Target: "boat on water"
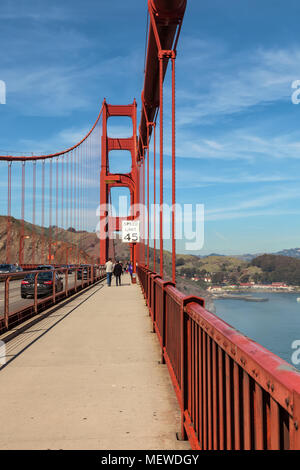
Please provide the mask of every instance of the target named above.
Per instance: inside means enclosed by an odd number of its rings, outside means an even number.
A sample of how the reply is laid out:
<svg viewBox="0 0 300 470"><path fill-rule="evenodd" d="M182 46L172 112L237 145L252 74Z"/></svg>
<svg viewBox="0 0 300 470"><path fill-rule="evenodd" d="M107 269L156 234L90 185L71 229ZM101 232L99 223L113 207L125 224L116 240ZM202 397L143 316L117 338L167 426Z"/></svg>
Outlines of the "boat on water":
<svg viewBox="0 0 300 470"><path fill-rule="evenodd" d="M297 297L296 301L297 299L297 302L300 302L300 297Z"/></svg>

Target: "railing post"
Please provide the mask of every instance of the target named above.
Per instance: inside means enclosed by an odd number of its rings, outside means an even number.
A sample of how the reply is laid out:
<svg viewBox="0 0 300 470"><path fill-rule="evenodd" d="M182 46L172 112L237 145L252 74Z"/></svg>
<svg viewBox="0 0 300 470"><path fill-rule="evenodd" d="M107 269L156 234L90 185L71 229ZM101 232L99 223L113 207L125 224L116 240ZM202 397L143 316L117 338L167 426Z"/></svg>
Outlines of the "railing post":
<svg viewBox="0 0 300 470"><path fill-rule="evenodd" d="M149 269L147 275L147 303L149 310L149 317L151 314L150 308L151 296L151 277L152 273Z"/></svg>
<svg viewBox="0 0 300 470"><path fill-rule="evenodd" d="M67 298L68 295L68 269L67 267L65 274L65 294Z"/></svg>
<svg viewBox="0 0 300 470"><path fill-rule="evenodd" d="M290 450L299 450L300 448L300 394L294 391L293 394L293 418L290 419Z"/></svg>
<svg viewBox="0 0 300 470"><path fill-rule="evenodd" d="M191 399L189 391L188 384L191 385L191 377L189 376L188 365L188 348L191 348L190 336L190 324L187 323L188 319L186 312L186 307L189 303L194 302L199 304L203 307L205 306L205 302L203 298L191 296L186 296L183 300L181 307L181 339L180 352L181 374L180 380L181 396L181 440L187 440L189 436L187 434L185 426L185 413L188 408L188 400ZM201 448L202 446L202 442L200 442Z"/></svg>
<svg viewBox="0 0 300 470"><path fill-rule="evenodd" d="M151 306L150 304L152 315L152 319L153 333L155 333L156 312L156 284L155 279L160 278L160 276L156 274L152 274L152 281L151 286L152 290L151 297Z"/></svg>
<svg viewBox="0 0 300 470"><path fill-rule="evenodd" d="M11 276L8 276L5 280L5 291L4 310L4 314L5 324L5 328L8 329L9 317L9 284Z"/></svg>
<svg viewBox="0 0 300 470"><path fill-rule="evenodd" d="M75 270L75 275L74 284L74 288L75 292L77 292L77 288L78 272L76 267Z"/></svg>
<svg viewBox="0 0 300 470"><path fill-rule="evenodd" d="M184 306L182 303L180 321L181 337L180 354L181 374L180 380L181 398L181 440L187 440L187 435L184 424L184 414L186 407L186 336L185 319L185 315Z"/></svg>
<svg viewBox="0 0 300 470"><path fill-rule="evenodd" d="M53 302L55 305L56 301L56 271L54 268L53 273L53 277L52 292Z"/></svg>
<svg viewBox="0 0 300 470"><path fill-rule="evenodd" d="M167 315L166 306L166 292L165 290L166 286L171 286L175 287L174 283L170 281L166 281L164 282L163 283L163 289L162 296L163 294L162 311L162 332L161 336L162 340L162 348L161 363L165 365L165 359L164 355L166 344L166 319Z"/></svg>
<svg viewBox="0 0 300 470"><path fill-rule="evenodd" d="M35 273L34 278L34 310L36 314L37 312L37 281L38 273Z"/></svg>

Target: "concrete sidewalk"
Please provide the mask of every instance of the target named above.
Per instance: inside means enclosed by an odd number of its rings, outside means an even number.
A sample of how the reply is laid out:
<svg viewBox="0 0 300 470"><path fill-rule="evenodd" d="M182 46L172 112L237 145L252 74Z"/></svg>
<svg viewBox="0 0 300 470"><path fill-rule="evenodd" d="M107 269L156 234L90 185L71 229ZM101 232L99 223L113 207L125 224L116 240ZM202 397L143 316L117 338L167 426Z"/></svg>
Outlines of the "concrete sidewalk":
<svg viewBox="0 0 300 470"><path fill-rule="evenodd" d="M151 325L140 287L129 284L129 276L122 277L124 286L107 288L104 284L96 286L13 340L8 346L8 354L14 358L0 373L1 426L0 431L0 449L189 449L188 443L177 441L175 433L180 429L180 413L166 366L159 364L160 352L156 335L151 333Z"/></svg>

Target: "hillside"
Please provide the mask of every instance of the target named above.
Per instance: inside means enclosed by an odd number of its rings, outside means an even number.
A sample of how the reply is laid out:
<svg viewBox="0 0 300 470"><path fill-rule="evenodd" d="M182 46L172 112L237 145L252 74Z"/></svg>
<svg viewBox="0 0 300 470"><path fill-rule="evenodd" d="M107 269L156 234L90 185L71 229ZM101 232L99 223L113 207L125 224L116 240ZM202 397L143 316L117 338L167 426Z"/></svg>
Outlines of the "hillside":
<svg viewBox="0 0 300 470"><path fill-rule="evenodd" d="M264 254L249 260L241 259L235 256L227 256L214 254L204 257L182 254L178 254L176 260L177 287L188 295L193 294L205 297L209 308L213 309L210 294L206 291L210 285L230 285L250 282L259 283L284 282L291 285L300 285L300 259L283 255ZM31 241L24 239L24 264L31 264L33 258L32 245L32 240L35 240L36 261L45 263L49 261L47 258L50 235L54 243L52 247L52 253L55 253L55 261L62 264L66 263L66 246L74 248L69 250L68 263L77 263L77 246L87 257L88 262L99 259L99 239L95 233L83 232L77 232L71 228L67 230L54 227L50 228L44 228L44 251L45 255L42 261L42 237L43 229L39 226L24 222L24 237L30 237ZM12 218L11 223L11 262L18 263L19 249L19 235L22 221ZM5 262L6 254L5 248L7 227L6 217L0 215L0 262ZM114 242L116 258L124 262L129 261L129 246L116 239ZM172 257L170 252L164 250L164 275L167 280L172 278ZM150 269L153 268L153 249L150 247ZM156 271L159 271L159 250L156 252ZM294 254L300 253L299 249L293 249ZM292 250L284 250L285 253Z"/></svg>
<svg viewBox="0 0 300 470"><path fill-rule="evenodd" d="M296 258L300 258L300 248L294 248L292 249L287 249L274 253L274 255L278 255L291 257Z"/></svg>
<svg viewBox="0 0 300 470"><path fill-rule="evenodd" d="M290 285L300 285L300 259L279 255L273 255L265 254L254 259L251 263L253 267L258 267L262 271L260 275L260 281L264 283L280 282L284 282Z"/></svg>
<svg viewBox="0 0 300 470"><path fill-rule="evenodd" d="M280 251L272 253L269 254L273 255L277 255L290 257L299 258L300 258L300 248L292 248L290 249L284 249ZM250 262L254 259L258 257L263 255L265 253L255 253L257 254L252 254L234 255L234 257L235 257L242 260Z"/></svg>
<svg viewBox="0 0 300 470"><path fill-rule="evenodd" d="M37 262L43 262L45 263L49 261L47 257L48 256L49 244L50 239L57 244L52 244L52 253L55 252L55 261L60 264L66 263L66 246L74 248L69 251L68 262L73 264L77 262L77 247L89 257L97 258L99 255L99 239L95 233L83 232L76 232L72 229L65 230L60 228L56 229L54 226L50 231L49 227L43 230L40 226L25 222L24 225L24 236L30 238L30 241L24 238L24 264L31 264L33 261L33 245L35 248L36 258ZM19 236L21 229L21 221L11 217L11 263L17 263L19 259L19 245L20 243ZM6 259L6 244L7 220L5 216L0 216L0 262L3 263ZM42 234L44 230L44 260L42 261Z"/></svg>

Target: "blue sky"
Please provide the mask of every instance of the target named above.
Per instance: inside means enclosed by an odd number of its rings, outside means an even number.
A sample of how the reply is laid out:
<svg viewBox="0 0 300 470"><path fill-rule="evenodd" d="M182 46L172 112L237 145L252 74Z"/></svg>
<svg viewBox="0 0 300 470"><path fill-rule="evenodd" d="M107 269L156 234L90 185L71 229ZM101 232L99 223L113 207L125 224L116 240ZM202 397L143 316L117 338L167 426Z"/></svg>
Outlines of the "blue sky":
<svg viewBox="0 0 300 470"><path fill-rule="evenodd" d="M201 2L189 0L178 48L176 85L177 114L177 200L181 203L203 203L205 207L205 243L199 254L222 253L271 252L300 245L300 106L291 103L292 82L300 78L300 42L299 27L300 7L297 1L287 0L243 1L237 0ZM136 97L140 116L140 94L142 90L146 23L146 1L87 1L2 0L0 11L0 34L1 54L0 77L7 84L7 105L0 105L0 152L51 152L68 147L84 135L94 121L104 96L110 103L129 103ZM169 146L166 138L166 195L170 193ZM117 134L127 133L126 127L117 120L113 128ZM167 80L165 88L167 106L169 102L170 88ZM184 249L178 241L178 252ZM7 182L0 180L3 189Z"/></svg>

